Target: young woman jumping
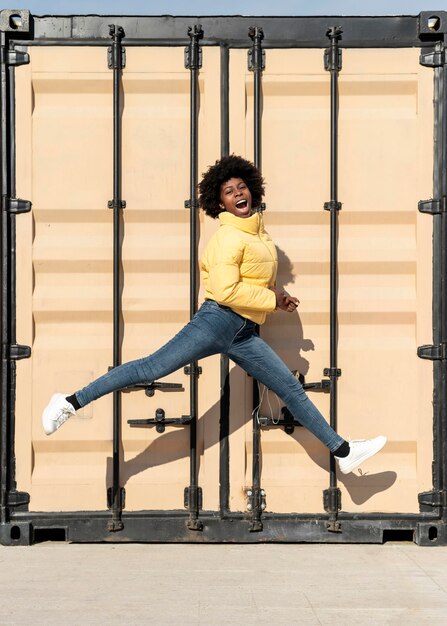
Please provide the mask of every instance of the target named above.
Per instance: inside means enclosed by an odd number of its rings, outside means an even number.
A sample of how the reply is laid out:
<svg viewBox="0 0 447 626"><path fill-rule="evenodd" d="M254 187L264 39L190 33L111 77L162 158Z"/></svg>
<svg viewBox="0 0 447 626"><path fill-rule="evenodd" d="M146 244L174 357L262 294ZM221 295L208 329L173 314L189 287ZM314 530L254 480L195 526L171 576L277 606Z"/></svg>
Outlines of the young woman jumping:
<svg viewBox="0 0 447 626"><path fill-rule="evenodd" d="M256 332L256 326L264 323L268 314L278 309L291 313L296 310L300 301L275 286L278 262L276 248L264 227L261 213L255 209L260 207L264 191L264 181L258 169L242 157L231 155L221 159L208 169L199 185L199 202L206 214L219 220L220 226L208 243L200 262L201 275L205 291L205 300L194 317L175 337L153 354L118 366L73 394L55 393L41 416L46 435L52 434L80 408L109 393L138 383L155 381L193 362L218 353L225 354L254 378L276 393L284 402L294 417L307 428L334 454L341 472L347 475L386 444L386 437L378 436L373 439L347 441L334 431L306 394L301 384L273 350Z"/></svg>

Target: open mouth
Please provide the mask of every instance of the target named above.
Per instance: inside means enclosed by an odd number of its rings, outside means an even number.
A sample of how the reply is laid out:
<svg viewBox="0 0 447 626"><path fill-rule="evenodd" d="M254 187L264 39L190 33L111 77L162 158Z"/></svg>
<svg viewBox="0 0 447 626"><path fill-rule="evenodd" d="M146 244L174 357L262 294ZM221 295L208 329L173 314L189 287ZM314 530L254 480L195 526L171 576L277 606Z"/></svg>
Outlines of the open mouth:
<svg viewBox="0 0 447 626"><path fill-rule="evenodd" d="M242 209L247 207L248 205L247 200L244 199L239 201L235 205L237 209Z"/></svg>

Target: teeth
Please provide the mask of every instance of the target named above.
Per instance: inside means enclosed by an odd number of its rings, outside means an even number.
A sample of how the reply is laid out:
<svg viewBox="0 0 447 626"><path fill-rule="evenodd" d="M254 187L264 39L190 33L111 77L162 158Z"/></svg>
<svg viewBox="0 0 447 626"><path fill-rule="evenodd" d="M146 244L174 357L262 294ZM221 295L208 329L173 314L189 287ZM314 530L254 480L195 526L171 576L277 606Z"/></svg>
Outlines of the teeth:
<svg viewBox="0 0 447 626"><path fill-rule="evenodd" d="M236 203L236 206L239 207L242 205L244 205L245 206L247 202L245 201L247 200L241 200Z"/></svg>

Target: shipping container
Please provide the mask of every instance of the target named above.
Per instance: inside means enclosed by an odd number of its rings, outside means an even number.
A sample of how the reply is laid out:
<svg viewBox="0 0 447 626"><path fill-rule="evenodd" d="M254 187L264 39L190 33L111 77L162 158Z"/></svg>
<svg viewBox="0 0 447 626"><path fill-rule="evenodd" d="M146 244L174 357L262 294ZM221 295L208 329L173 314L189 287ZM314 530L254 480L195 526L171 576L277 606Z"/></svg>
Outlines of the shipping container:
<svg viewBox="0 0 447 626"><path fill-rule="evenodd" d="M421 545L447 545L447 55L447 11L422 12L419 16L367 17L225 17L33 16L28 10L0 10L2 203L1 242L2 319L0 540L4 545L23 545L54 538L72 541L289 542L382 542L388 539L411 539ZM264 220L279 252L279 283L301 299L297 314L273 313L259 331L306 387L309 396L340 434L354 438L387 434L388 445L355 474L336 474L333 456L312 434L292 421L281 401L226 358L216 355L178 371L164 379L107 396L81 410L50 439L42 432L41 413L54 391L72 393L111 368L154 351L173 336L193 315L204 298L197 273L199 255L218 225L198 210L197 181L209 165L229 152L242 155L257 163L267 181Z"/></svg>

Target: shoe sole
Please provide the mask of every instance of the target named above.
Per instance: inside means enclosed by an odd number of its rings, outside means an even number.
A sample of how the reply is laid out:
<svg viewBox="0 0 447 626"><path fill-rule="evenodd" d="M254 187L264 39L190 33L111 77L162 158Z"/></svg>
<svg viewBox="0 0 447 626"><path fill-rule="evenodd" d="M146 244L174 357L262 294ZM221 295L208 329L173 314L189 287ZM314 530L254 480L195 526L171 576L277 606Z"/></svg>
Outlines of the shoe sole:
<svg viewBox="0 0 447 626"><path fill-rule="evenodd" d="M356 459L355 462L346 467L342 470L340 466L339 467L341 473L346 474L350 473L359 467L361 463L365 461L373 456L381 450L387 442L386 436L383 441L377 445L377 447L373 450Z"/></svg>

